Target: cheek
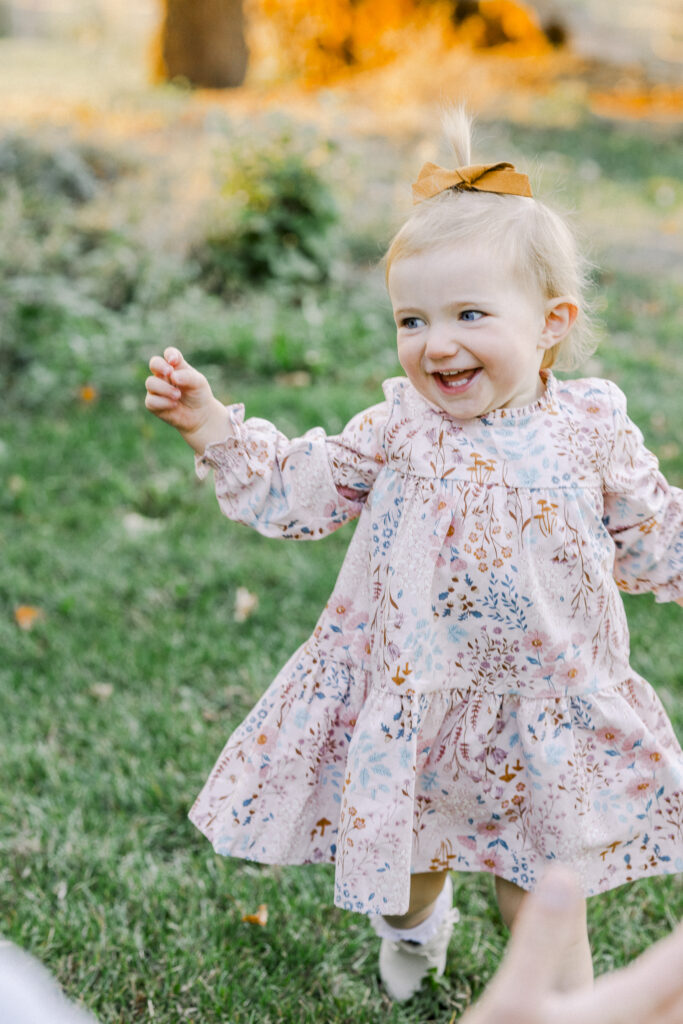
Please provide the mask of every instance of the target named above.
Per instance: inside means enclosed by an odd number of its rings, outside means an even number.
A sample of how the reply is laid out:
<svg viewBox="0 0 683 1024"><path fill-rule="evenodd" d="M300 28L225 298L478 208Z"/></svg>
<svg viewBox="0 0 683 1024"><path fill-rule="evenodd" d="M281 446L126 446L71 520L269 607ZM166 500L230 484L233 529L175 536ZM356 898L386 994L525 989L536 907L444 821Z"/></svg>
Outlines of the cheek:
<svg viewBox="0 0 683 1024"><path fill-rule="evenodd" d="M417 374L420 370L420 358L419 353L414 346L409 345L402 345L398 347L398 359L403 369L409 377Z"/></svg>
<svg viewBox="0 0 683 1024"><path fill-rule="evenodd" d="M399 362L405 370L410 362L409 352L410 354L410 346L404 342L398 341L397 344L397 353Z"/></svg>

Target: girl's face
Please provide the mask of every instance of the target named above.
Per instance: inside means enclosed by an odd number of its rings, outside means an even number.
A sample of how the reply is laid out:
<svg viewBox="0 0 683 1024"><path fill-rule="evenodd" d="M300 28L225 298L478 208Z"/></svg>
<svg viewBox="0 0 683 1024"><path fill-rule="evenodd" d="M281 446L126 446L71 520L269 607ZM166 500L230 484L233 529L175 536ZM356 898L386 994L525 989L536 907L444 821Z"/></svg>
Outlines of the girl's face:
<svg viewBox="0 0 683 1024"><path fill-rule="evenodd" d="M568 298L545 299L538 288L523 285L515 275L508 259L473 242L465 242L396 260L390 267L388 286L397 327L398 355L402 366L415 388L431 403L457 419L472 419L500 408L525 406L537 400L545 389L539 374L544 352L565 337L576 315L576 307Z"/></svg>

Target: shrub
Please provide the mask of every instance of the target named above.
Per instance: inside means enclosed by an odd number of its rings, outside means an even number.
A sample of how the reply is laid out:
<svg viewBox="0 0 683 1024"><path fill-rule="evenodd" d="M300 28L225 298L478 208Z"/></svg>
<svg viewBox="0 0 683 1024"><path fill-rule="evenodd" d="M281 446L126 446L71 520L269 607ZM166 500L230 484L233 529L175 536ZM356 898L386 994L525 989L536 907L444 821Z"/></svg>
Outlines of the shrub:
<svg viewBox="0 0 683 1024"><path fill-rule="evenodd" d="M210 208L211 223L202 242L193 250L203 285L211 292L231 296L245 284L258 285L276 281L292 284L322 282L329 279L333 261L332 230L338 222L338 210L329 185L317 167L329 144L312 143L307 137L296 137L290 128L283 128L269 139L241 140L233 144L220 169L221 183L220 197Z"/></svg>

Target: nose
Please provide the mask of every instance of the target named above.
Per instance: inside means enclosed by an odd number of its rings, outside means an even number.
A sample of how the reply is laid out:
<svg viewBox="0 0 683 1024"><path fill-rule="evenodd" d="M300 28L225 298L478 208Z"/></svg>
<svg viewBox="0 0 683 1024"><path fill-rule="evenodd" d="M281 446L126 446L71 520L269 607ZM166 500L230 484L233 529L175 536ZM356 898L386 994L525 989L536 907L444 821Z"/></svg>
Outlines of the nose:
<svg viewBox="0 0 683 1024"><path fill-rule="evenodd" d="M424 354L427 359L437 361L447 358L452 358L458 351L460 346L453 326L453 324L431 324L425 344Z"/></svg>

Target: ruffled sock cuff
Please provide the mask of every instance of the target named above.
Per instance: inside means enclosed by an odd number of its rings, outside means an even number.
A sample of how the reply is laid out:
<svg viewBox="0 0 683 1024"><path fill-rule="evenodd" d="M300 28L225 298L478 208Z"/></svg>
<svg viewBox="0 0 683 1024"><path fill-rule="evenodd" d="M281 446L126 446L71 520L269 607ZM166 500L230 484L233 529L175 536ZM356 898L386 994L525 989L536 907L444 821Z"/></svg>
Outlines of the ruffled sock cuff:
<svg viewBox="0 0 683 1024"><path fill-rule="evenodd" d="M420 944L424 944L434 937L448 912L452 910L453 893L452 882L449 876L437 900L433 910L429 917L415 927L408 929L399 929L392 927L383 917L374 917L371 922L373 929L380 938L386 938L392 941L407 941Z"/></svg>

